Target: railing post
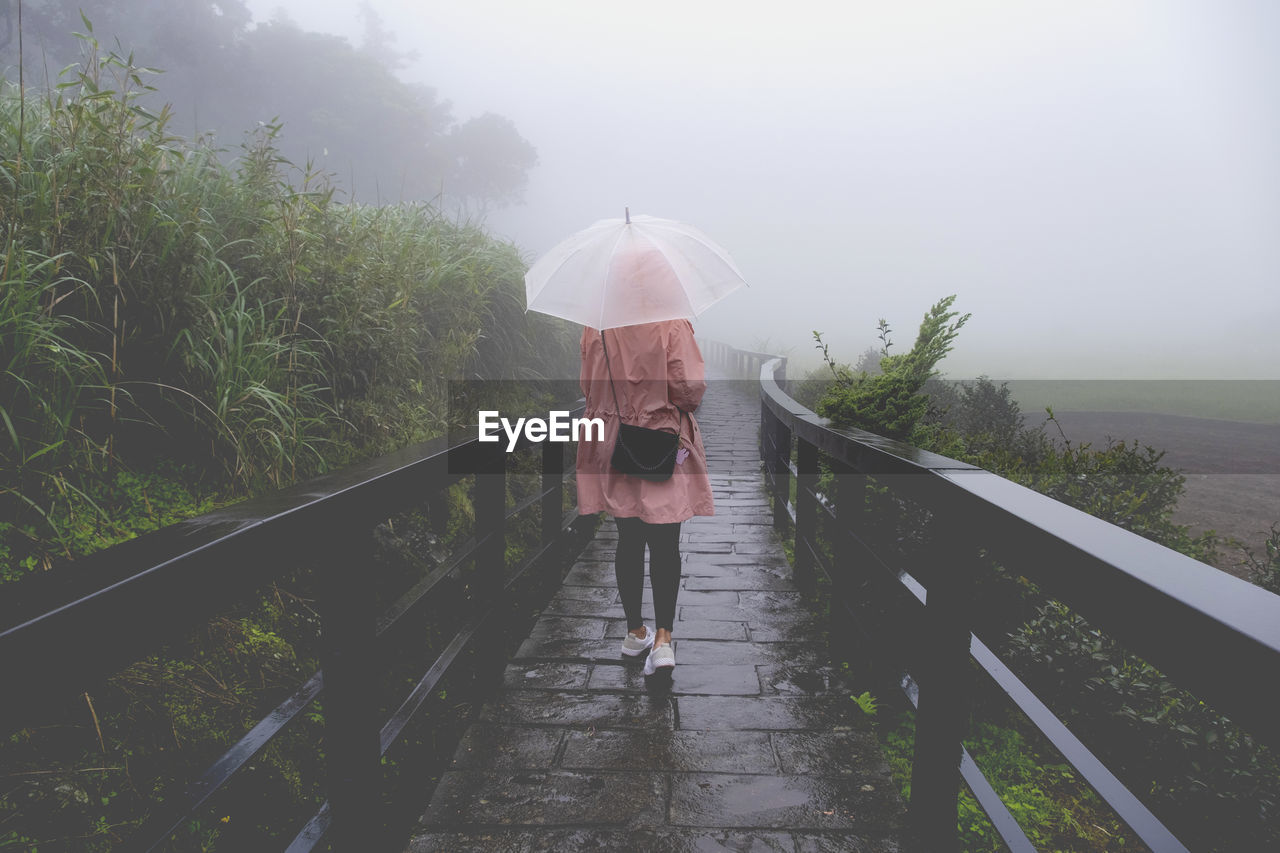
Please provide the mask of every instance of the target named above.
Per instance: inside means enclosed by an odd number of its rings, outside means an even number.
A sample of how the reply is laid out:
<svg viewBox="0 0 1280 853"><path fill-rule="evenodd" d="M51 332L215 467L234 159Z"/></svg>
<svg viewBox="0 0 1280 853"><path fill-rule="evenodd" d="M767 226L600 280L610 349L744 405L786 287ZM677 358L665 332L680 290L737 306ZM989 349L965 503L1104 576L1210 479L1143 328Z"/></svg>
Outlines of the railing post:
<svg viewBox="0 0 1280 853"><path fill-rule="evenodd" d="M774 527L779 530L786 530L791 522L787 507L790 496L790 470L791 430L780 418L775 420L772 452L774 471L773 483L775 500L774 511Z"/></svg>
<svg viewBox="0 0 1280 853"><path fill-rule="evenodd" d="M969 650L968 604L976 571L977 551L956 508L935 516L934 539L930 553L935 562L929 574L920 658L914 667L919 690L909 811L913 827L920 836L927 850L945 853L958 850L958 798L961 784L960 765L963 740L968 729L972 680Z"/></svg>
<svg viewBox="0 0 1280 853"><path fill-rule="evenodd" d="M480 627L476 641L476 675L481 685L493 685L501 682L505 636L501 628L507 616L503 607L505 574L506 453L500 444L495 444L481 456L476 475L473 503L477 540L481 539L475 554L473 593L477 608L490 613Z"/></svg>
<svg viewBox="0 0 1280 853"><path fill-rule="evenodd" d="M836 523L832 541L831 603L829 609L829 645L836 656L860 667L860 674L865 675L870 668L865 649L857 646L857 627L851 620L855 570L851 554L850 535L856 532L865 510L866 477L856 473L842 463L833 462L834 475L832 500L835 506Z"/></svg>
<svg viewBox="0 0 1280 853"><path fill-rule="evenodd" d="M327 546L320 554L319 574L321 626L320 658L324 681L323 697L327 791L332 820L329 832L334 850L369 849L381 831L381 773L378 712L373 663L376 632L375 592L367 567L372 539L370 529L342 527L335 521L335 528L343 531L325 540Z"/></svg>
<svg viewBox="0 0 1280 853"><path fill-rule="evenodd" d="M560 526L564 512L563 504L565 451L563 442L545 441L542 445L542 489L544 493L541 502L541 542L545 547L557 539L561 530Z"/></svg>
<svg viewBox="0 0 1280 853"><path fill-rule="evenodd" d="M816 490L818 479L818 461L816 447L802 438L797 441L797 479L796 514L794 545L795 564L794 573L795 582L803 593L812 594L815 588L814 558L811 549L816 536L817 506Z"/></svg>
<svg viewBox="0 0 1280 853"><path fill-rule="evenodd" d="M483 600L489 600L503 581L505 554L506 454L500 445L493 445L482 456L477 470L473 497L476 537L485 540L478 543L475 558L475 573L478 597Z"/></svg>

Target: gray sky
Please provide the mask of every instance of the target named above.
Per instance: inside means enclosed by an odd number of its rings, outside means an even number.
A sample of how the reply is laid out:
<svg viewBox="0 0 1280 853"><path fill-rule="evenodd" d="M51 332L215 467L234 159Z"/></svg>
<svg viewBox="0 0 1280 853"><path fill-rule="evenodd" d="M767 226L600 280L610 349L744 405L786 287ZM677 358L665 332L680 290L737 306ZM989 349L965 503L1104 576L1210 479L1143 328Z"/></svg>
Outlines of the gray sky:
<svg viewBox="0 0 1280 853"><path fill-rule="evenodd" d="M434 85L462 120L489 110L508 116L540 152L524 205L490 216L491 230L518 243L530 261L570 233L623 210L690 221L730 250L750 284L694 322L699 333L743 346L763 345L813 364L812 329L823 330L833 352L848 361L873 342L876 319L888 318L900 351L910 346L921 316L936 299L956 292L958 309L974 314L941 367L948 375L1014 378L1280 378L1280 4L1265 0L1072 0L1068 2L738 2L649 0L643 3L373 0L401 47L421 53L402 76ZM359 4L345 0L248 0L259 21L279 8L304 27L360 37Z"/></svg>

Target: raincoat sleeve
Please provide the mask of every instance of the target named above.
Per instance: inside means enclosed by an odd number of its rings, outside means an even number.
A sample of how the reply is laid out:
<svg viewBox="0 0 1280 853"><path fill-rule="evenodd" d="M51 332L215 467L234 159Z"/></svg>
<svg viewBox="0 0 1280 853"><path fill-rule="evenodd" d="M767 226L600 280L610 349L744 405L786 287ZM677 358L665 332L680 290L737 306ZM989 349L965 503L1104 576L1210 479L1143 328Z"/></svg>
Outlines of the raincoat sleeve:
<svg viewBox="0 0 1280 853"><path fill-rule="evenodd" d="M671 403L679 409L691 413L697 409L707 388L705 377L705 363L695 340L692 325L686 319L674 322L667 341L667 367L668 395Z"/></svg>

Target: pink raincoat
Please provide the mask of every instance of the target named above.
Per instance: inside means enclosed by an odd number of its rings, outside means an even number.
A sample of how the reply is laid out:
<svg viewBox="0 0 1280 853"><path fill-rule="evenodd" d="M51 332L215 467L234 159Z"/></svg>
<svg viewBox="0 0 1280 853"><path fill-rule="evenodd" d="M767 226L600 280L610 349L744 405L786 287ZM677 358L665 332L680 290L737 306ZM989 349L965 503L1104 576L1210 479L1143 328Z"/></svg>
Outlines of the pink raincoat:
<svg viewBox="0 0 1280 853"><path fill-rule="evenodd" d="M599 330L586 327L581 340L582 360L580 382L586 401L585 417L604 419L604 441L579 443L576 463L579 512L585 515L605 511L616 517L637 517L649 523L678 523L696 515L715 515L703 441L693 414L706 391L705 364L688 320L678 319L605 330L608 358L622 419L629 424L674 432L681 427L681 447L689 452L667 481L657 482L631 477L611 470L610 458L618 432L618 420Z"/></svg>

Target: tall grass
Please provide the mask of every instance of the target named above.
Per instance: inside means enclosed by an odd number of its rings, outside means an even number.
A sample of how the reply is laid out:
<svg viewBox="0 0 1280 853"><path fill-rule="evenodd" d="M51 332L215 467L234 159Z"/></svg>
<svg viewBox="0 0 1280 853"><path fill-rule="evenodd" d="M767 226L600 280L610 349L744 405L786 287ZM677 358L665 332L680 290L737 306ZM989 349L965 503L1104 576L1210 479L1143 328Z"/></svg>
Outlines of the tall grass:
<svg viewBox="0 0 1280 853"><path fill-rule="evenodd" d="M61 532L56 520L58 497L81 492L57 464L74 456L94 458L101 450L84 429L79 414L99 397L109 382L101 360L95 353L87 352L70 340L85 321L51 313L50 307L76 293L84 285L57 273L59 257L44 257L19 249L12 239L6 243L0 281L0 414L4 432L0 444L0 468L5 472L0 487L0 501L19 510L0 517L0 535L14 530L13 517L37 518L57 537Z"/></svg>
<svg viewBox="0 0 1280 853"><path fill-rule="evenodd" d="M281 127L267 124L251 132L235 155L170 135L167 111L151 114L138 104L154 73L84 38L84 61L44 95L27 95L24 119L17 90L0 93L0 237L3 241L0 304L0 520L0 577L9 578L94 547L93 537L68 531L89 521L103 532L99 545L130 534L112 520L123 473L149 471L169 459L228 499L310 476L333 465L442 433L447 428L448 379L564 375L576 354L566 324L523 313L523 263L514 247L494 240L475 224L452 221L426 205L374 207L342 204L327 176L284 160L274 146Z"/></svg>

